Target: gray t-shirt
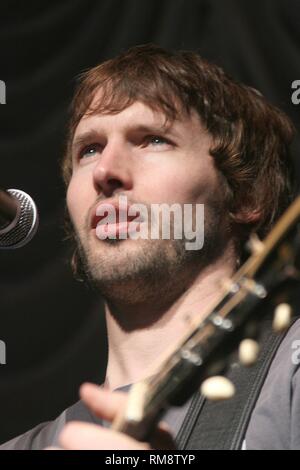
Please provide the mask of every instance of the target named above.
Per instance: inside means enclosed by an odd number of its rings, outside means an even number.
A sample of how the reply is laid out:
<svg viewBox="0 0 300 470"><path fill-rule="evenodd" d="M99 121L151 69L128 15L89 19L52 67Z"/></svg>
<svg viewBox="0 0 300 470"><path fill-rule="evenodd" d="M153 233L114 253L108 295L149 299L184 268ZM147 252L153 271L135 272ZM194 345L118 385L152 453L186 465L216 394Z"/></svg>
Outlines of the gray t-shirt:
<svg viewBox="0 0 300 470"><path fill-rule="evenodd" d="M300 450L300 333L300 320L297 320L291 328L281 344L273 361L251 418L246 435L246 449L273 450Z"/></svg>
<svg viewBox="0 0 300 470"><path fill-rule="evenodd" d="M249 450L256 449L300 449L300 373L299 369L300 357L300 319L291 328L281 344L273 361L254 410L245 436L244 447ZM30 449L35 450L42 449L50 445L59 445L59 435L65 423L74 420L84 421L93 423L104 424L101 420L94 416L80 400L79 402L64 411L55 421L41 424L24 434L0 446L0 450ZM168 423L176 437L183 422L189 406L190 400L183 407L170 409L162 419Z"/></svg>
<svg viewBox="0 0 300 470"><path fill-rule="evenodd" d="M88 422L108 427L110 424L98 418L92 414L82 401L79 401L65 411L55 420L51 422L43 423L30 430L24 434L13 439L1 445L0 446L0 450L40 450L50 446L59 446L59 435L66 423L74 420ZM172 431L174 437L176 437L180 429L191 402L191 398L181 407L174 407L169 409L161 419L168 424ZM129 386L119 388L118 390L128 391Z"/></svg>

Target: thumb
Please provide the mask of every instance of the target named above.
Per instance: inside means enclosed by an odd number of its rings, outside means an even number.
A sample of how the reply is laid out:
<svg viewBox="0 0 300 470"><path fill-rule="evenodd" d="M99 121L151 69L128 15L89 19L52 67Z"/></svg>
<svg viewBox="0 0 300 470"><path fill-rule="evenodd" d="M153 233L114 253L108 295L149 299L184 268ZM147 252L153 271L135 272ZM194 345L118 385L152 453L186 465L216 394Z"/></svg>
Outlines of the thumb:
<svg viewBox="0 0 300 470"><path fill-rule="evenodd" d="M113 392L97 385L89 383L84 383L80 388L80 396L83 401L96 416L100 418L110 422L114 420L116 416L120 413L120 410L125 409L127 401L127 394L124 392Z"/></svg>

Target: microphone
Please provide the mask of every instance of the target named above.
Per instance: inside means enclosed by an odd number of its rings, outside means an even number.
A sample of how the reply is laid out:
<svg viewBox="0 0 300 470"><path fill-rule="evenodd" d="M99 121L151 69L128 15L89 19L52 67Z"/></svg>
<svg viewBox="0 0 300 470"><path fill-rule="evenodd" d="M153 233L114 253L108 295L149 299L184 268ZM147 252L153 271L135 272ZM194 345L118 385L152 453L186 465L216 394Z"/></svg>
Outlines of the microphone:
<svg viewBox="0 0 300 470"><path fill-rule="evenodd" d="M23 191L15 189L4 190L0 189L0 249L15 249L24 246L32 239L36 232L38 225L38 213L36 205L32 198Z"/></svg>

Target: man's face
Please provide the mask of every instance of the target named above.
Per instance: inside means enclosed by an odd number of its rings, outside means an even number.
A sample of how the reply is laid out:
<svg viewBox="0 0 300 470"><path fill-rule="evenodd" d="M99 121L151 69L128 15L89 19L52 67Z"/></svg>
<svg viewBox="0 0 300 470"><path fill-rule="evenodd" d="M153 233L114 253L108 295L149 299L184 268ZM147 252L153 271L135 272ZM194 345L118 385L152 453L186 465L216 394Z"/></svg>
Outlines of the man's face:
<svg viewBox="0 0 300 470"><path fill-rule="evenodd" d="M76 129L73 141L73 172L67 194L67 204L85 267L104 295L113 295L115 287L119 294L128 284L138 286L143 296L147 296L146 291L175 275L179 278L189 278L186 274L197 261L197 269L215 257L225 237L224 232L225 223L224 210L224 189L209 150L212 145L212 139L202 126L196 112L176 120L170 125L165 126L165 117L162 112L154 111L142 102L136 102L117 114L88 115L84 116ZM205 204L205 233L203 249L196 253L185 251L184 240L144 239L102 240L98 238L95 228L95 211L101 202L117 204L119 196L127 196L128 204L143 203L150 209L151 204Z"/></svg>

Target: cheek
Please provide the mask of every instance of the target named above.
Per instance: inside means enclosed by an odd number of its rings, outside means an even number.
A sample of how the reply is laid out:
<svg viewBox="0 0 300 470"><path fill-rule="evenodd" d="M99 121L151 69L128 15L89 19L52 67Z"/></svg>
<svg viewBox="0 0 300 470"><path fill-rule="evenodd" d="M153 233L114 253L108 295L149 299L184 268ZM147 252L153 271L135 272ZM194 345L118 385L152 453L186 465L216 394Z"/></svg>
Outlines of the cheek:
<svg viewBox="0 0 300 470"><path fill-rule="evenodd" d="M72 177L68 187L66 197L68 210L72 220L76 227L80 227L83 223L91 204L90 197L87 192L87 185L82 183L78 177Z"/></svg>
<svg viewBox="0 0 300 470"><path fill-rule="evenodd" d="M221 191L220 176L213 163L209 157L202 160L196 160L184 171L182 173L180 188L181 193L185 199L191 202L208 203L212 200L218 199L222 196Z"/></svg>
<svg viewBox="0 0 300 470"><path fill-rule="evenodd" d="M196 165L193 166L193 172L187 165L174 168L163 168L154 175L153 173L144 187L144 191L145 198L152 202L181 203L205 202L209 200L212 195L218 192L219 186L217 176L210 168L201 167ZM147 187L148 189L147 194L145 194Z"/></svg>

